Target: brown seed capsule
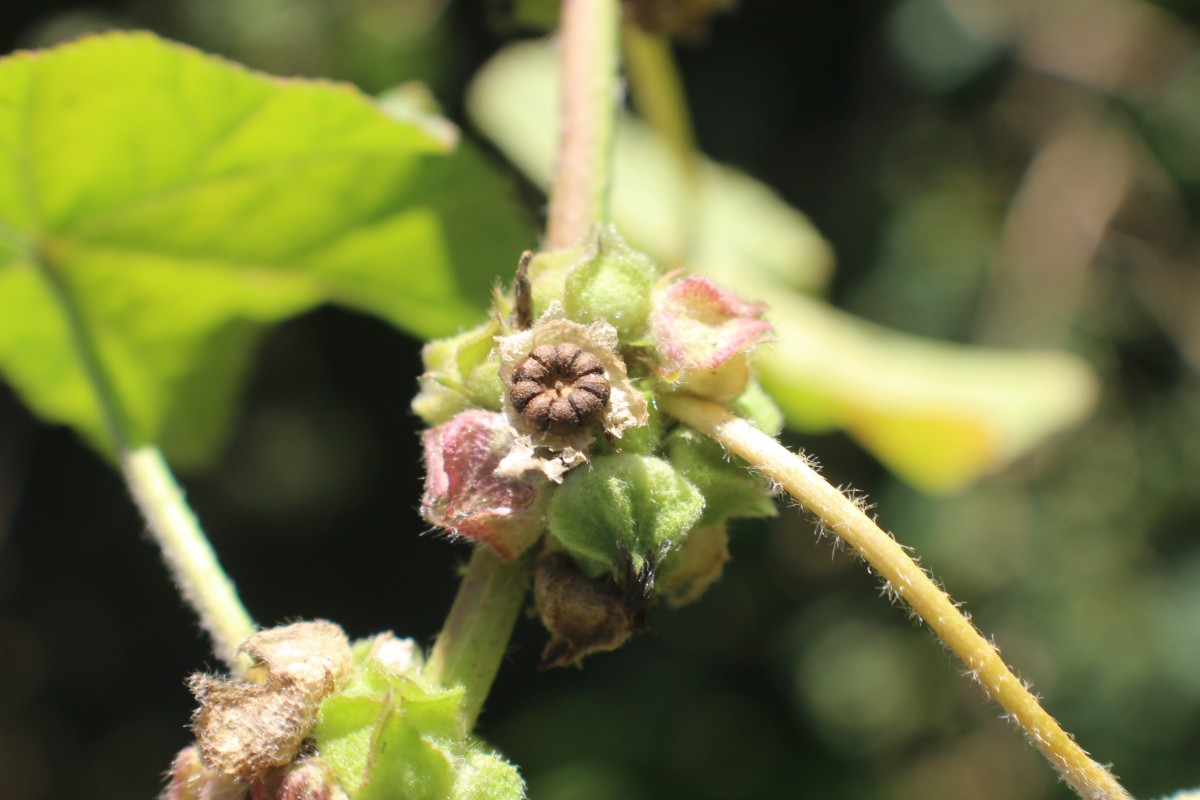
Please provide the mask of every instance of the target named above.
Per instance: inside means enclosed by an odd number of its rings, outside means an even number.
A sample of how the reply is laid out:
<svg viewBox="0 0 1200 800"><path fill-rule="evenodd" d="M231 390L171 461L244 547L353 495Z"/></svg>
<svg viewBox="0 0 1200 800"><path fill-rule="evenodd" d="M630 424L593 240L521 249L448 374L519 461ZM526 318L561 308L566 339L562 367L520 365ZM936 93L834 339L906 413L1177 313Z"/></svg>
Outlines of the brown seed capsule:
<svg viewBox="0 0 1200 800"><path fill-rule="evenodd" d="M581 666L584 658L590 654L617 649L632 636L646 631L646 611L655 599L647 583L652 579L649 571L639 574L632 569L632 561L621 584L607 576L594 579L586 577L567 552L555 551L541 556L536 563L534 575L534 596L539 613L552 638L542 653L541 670L570 665Z"/></svg>
<svg viewBox="0 0 1200 800"><path fill-rule="evenodd" d="M564 436L570 435L590 425L599 418L610 396L611 388L600 360L594 355L572 344L565 343L557 345L539 345L517 365L512 376L509 399L519 414L538 430Z"/></svg>

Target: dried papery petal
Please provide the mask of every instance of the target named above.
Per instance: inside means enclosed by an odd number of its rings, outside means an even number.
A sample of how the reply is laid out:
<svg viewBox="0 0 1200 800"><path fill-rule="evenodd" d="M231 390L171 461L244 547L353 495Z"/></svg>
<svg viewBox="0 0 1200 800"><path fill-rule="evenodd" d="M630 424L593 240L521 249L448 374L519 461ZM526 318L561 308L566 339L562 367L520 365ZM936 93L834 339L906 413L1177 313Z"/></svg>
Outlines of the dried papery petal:
<svg viewBox="0 0 1200 800"><path fill-rule="evenodd" d="M750 376L745 354L752 348L768 339L771 329L769 323L760 318L767 308L763 305L745 302L705 277L693 276L671 283L669 277L656 289L651 323L661 364L660 376L695 394L721 401L731 399L745 390Z"/></svg>
<svg viewBox="0 0 1200 800"><path fill-rule="evenodd" d="M270 769L291 763L314 727L321 701L334 691L353 665L347 638L338 626L320 620L284 626L253 634L239 649L257 662L246 679L231 680L202 674L193 675L188 684L200 706L192 723L204 763L226 777L249 781L264 779Z"/></svg>
<svg viewBox="0 0 1200 800"><path fill-rule="evenodd" d="M427 521L454 534L487 544L506 560L512 560L541 536L543 528L539 488L530 482L497 472L502 459L511 453L517 442L504 416L494 412L473 410L460 413L447 422L423 434L427 475L421 513Z"/></svg>
<svg viewBox="0 0 1200 800"><path fill-rule="evenodd" d="M601 319L586 326L567 319L561 305L555 303L531 329L496 339L501 359L500 377L510 389L504 398L503 410L515 438L513 449L500 465L501 474L515 477L531 471L538 471L557 482L565 472L587 460L587 449L594 440L585 424L567 433L555 433L551 426L540 427L539 419L528 413L528 404L536 402L539 396L532 386L518 389L514 398L514 386L533 374L528 362L536 348L571 345L586 354L583 374L601 376L608 389L597 420L609 436L620 438L627 428L646 424L648 417L647 401L630 383L624 361L617 352L619 341L617 329ZM584 383L597 399L603 394L599 379L587 378ZM599 364L599 371L591 364L591 357ZM566 425L556 429L566 431Z"/></svg>

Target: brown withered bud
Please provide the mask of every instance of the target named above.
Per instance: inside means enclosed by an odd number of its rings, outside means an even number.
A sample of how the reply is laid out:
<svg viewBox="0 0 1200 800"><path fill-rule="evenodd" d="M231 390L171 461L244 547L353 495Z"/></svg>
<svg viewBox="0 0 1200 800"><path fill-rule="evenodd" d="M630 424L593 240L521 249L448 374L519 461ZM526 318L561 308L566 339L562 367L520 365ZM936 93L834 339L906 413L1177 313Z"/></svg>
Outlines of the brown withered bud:
<svg viewBox="0 0 1200 800"><path fill-rule="evenodd" d="M266 778L270 770L293 762L315 725L320 704L350 669L352 660L347 637L338 626L321 620L268 629L250 636L240 648L256 662L246 679L229 679L201 674L191 676L188 685L200 705L192 723L204 764L224 776L248 782Z"/></svg>
<svg viewBox="0 0 1200 800"><path fill-rule="evenodd" d="M515 301L512 322L514 328L519 331L529 329L532 324L532 288L528 272L529 264L533 257L532 251L526 250L520 257L514 283L514 291Z"/></svg>
<svg viewBox="0 0 1200 800"><path fill-rule="evenodd" d="M584 657L593 653L617 649L632 636L646 631L645 613L652 600L647 584L647 576L635 574L630 568L623 585L608 576L592 579L581 573L572 557L563 550L541 555L535 567L534 584L535 601L543 623L552 636L542 653L541 670L568 665L581 666Z"/></svg>
<svg viewBox="0 0 1200 800"><path fill-rule="evenodd" d="M596 356L573 344L564 343L557 345L539 345L519 363L513 373L509 396L514 409L537 430L567 437L592 424L599 419L612 390L602 364Z"/></svg>

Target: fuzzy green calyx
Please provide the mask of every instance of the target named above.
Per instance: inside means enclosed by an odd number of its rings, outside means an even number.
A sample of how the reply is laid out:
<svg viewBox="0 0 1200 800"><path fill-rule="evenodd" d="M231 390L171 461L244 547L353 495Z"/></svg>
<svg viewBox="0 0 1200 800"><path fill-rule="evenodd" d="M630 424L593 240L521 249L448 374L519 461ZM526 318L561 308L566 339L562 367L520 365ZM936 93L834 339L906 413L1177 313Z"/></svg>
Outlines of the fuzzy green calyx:
<svg viewBox="0 0 1200 800"><path fill-rule="evenodd" d="M499 362L495 347L495 338L500 332L498 323L494 317L483 324L450 338L431 341L422 350L426 371L420 378L420 391L412 404L413 409L428 425L437 425L447 421L456 414L469 408L481 408L491 411L499 411L505 388L499 374Z"/></svg>
<svg viewBox="0 0 1200 800"><path fill-rule="evenodd" d="M354 645L355 669L345 688L324 700L314 732L316 747L350 800L388 800L396 797L459 800L520 800L525 797L524 784L514 767L486 749L466 732L461 711L463 688L447 688L431 683L421 673L421 659L414 643L386 634Z"/></svg>
<svg viewBox="0 0 1200 800"><path fill-rule="evenodd" d="M548 515L550 531L576 559L585 573L592 576L604 574L622 575L628 569L627 559L632 559L634 571L642 571L647 557L657 558L682 544L688 533L698 522L704 510L705 499L701 492L668 462L660 458L629 453L594 458L589 468L572 471L552 496Z"/></svg>
<svg viewBox="0 0 1200 800"><path fill-rule="evenodd" d="M652 291L661 274L656 264L645 255L630 248L611 225L596 225L575 247L536 254L527 266L532 293L532 314L535 319L543 315L556 303L563 307L569 319L585 325L601 318L612 325L624 339L640 335L646 327L652 307Z"/></svg>
<svg viewBox="0 0 1200 800"><path fill-rule="evenodd" d="M730 518L775 516L776 510L771 489L767 483L749 471L745 464L734 460L714 441L688 428L681 426L672 431L666 442L668 457L673 467L698 489L705 499L704 511L698 525L711 526Z"/></svg>

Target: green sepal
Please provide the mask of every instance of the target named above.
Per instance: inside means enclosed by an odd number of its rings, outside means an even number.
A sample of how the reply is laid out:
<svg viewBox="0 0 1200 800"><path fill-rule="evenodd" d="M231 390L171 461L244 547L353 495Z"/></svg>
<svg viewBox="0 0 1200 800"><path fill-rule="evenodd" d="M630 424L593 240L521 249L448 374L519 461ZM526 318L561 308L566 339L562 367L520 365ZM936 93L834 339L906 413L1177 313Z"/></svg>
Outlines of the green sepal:
<svg viewBox="0 0 1200 800"><path fill-rule="evenodd" d="M586 325L602 318L614 326L624 342L644 334L651 307L653 287L660 277L660 270L649 257L630 248L611 225L598 225L593 227L580 243L570 248L539 253L533 257L527 268L531 288L532 312L536 320L555 303L561 304L570 320Z"/></svg>
<svg viewBox="0 0 1200 800"><path fill-rule="evenodd" d="M591 578L605 573L624 577L627 568L626 557L632 558L634 570L642 570L646 557L659 557L680 546L702 516L705 500L700 491L666 461L659 458L625 452L593 459L590 466L578 468L569 473L551 498L548 518L551 532L575 558L583 572Z"/></svg>
<svg viewBox="0 0 1200 800"><path fill-rule="evenodd" d="M687 427L679 426L667 436L666 449L671 465L703 494L705 500L704 513L698 525L711 526L729 518L773 516L777 513L770 486L763 480L751 472L745 462L728 455L719 444Z"/></svg>
<svg viewBox="0 0 1200 800"><path fill-rule="evenodd" d="M401 671L382 662L373 655L375 639L354 646L355 668L343 688L323 701L314 734L317 750L350 800L388 800L392 798L520 800L525 797L523 782L513 767L467 734L462 709L464 694L462 687L446 688L432 683L422 676L418 663Z"/></svg>
<svg viewBox="0 0 1200 800"><path fill-rule="evenodd" d="M658 407L654 392L649 390L640 390L646 401L648 417L644 425L631 426L623 432L622 438L610 441L602 437L592 445L592 453L596 455L605 455L619 453L632 453L642 455L655 455L660 449L665 435L665 431L662 414Z"/></svg>
<svg viewBox="0 0 1200 800"><path fill-rule="evenodd" d="M458 765L456 771L457 777L450 800L512 800L525 797L524 782L517 771L516 767L493 754L485 751L470 752Z"/></svg>
<svg viewBox="0 0 1200 800"><path fill-rule="evenodd" d="M624 340L645 329L652 302L652 290L660 275L659 269L649 257L630 248L611 225L596 225L589 233L582 246L582 256L566 274L562 305L569 318L581 324L588 324L601 318L612 324Z"/></svg>
<svg viewBox="0 0 1200 800"><path fill-rule="evenodd" d="M495 347L495 338L500 332L499 324L494 316L481 325L452 337L430 342L421 350L426 370L420 379L420 391L411 404L413 409L428 425L439 425L467 408L476 407L494 411L500 411L504 387L499 375L499 357Z"/></svg>

